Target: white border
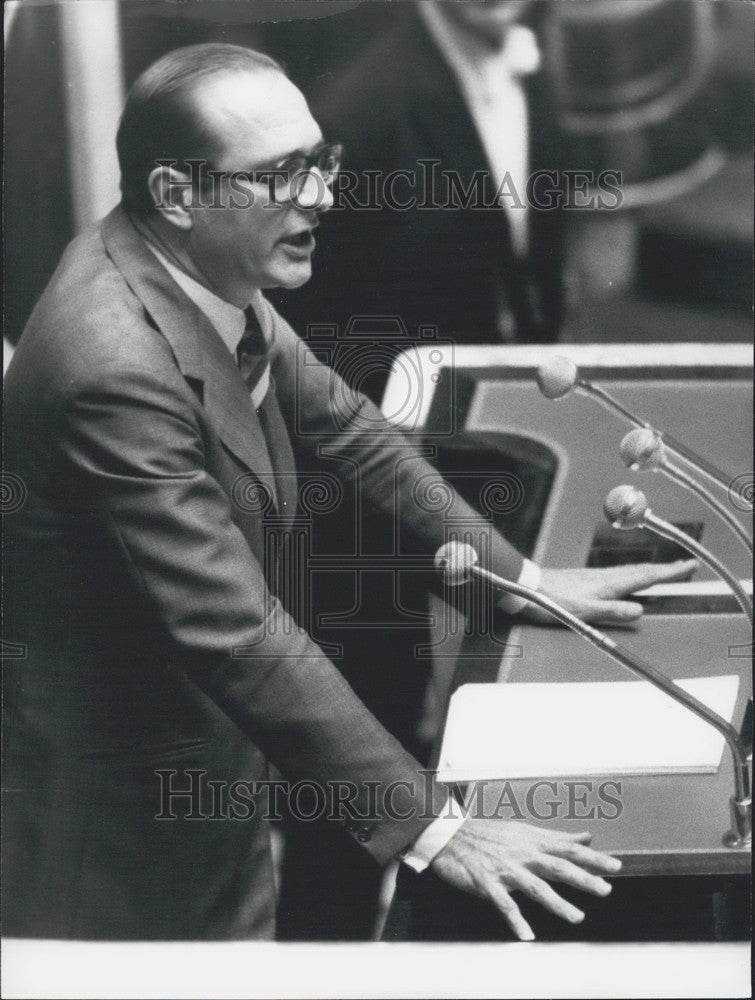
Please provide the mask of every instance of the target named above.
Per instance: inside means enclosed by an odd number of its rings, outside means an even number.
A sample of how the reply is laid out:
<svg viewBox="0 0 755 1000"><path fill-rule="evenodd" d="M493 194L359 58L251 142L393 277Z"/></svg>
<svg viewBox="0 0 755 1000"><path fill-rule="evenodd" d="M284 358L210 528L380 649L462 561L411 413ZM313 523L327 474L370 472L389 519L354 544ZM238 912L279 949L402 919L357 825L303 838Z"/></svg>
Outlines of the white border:
<svg viewBox="0 0 755 1000"><path fill-rule="evenodd" d="M750 996L750 951L747 943L599 944L565 943L444 944L441 949L433 944L290 945L251 942L93 943L50 941L7 940L3 942L2 996L10 999L101 1000L132 998L199 1000L255 998L439 998L598 998L709 998Z"/></svg>

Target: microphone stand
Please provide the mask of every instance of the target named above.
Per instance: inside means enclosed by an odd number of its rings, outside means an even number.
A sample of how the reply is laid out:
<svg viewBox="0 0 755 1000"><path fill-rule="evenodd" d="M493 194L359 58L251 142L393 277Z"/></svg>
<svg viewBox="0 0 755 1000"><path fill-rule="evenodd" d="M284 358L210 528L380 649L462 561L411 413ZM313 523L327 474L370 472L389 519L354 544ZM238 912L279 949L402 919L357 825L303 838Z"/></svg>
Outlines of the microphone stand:
<svg viewBox="0 0 755 1000"><path fill-rule="evenodd" d="M753 543L748 534L736 517L721 504L705 487L698 483L682 469L665 460L661 468L664 473L671 479L691 491L697 496L724 521L743 543L751 555L753 554Z"/></svg>
<svg viewBox="0 0 755 1000"><path fill-rule="evenodd" d="M604 389L583 378L576 378L575 389L585 395L592 396L608 409L617 412L637 427L653 431L664 443L668 449L716 483L722 488L728 490L733 477L727 475L690 449L669 435L652 427L649 423L640 419L616 400Z"/></svg>
<svg viewBox="0 0 755 1000"><path fill-rule="evenodd" d="M742 610L747 617L752 628L753 622L753 609L751 600L735 575L712 553L693 538L673 525L655 516L648 508L644 513L639 526L651 531L664 538L680 545L707 565L729 586Z"/></svg>

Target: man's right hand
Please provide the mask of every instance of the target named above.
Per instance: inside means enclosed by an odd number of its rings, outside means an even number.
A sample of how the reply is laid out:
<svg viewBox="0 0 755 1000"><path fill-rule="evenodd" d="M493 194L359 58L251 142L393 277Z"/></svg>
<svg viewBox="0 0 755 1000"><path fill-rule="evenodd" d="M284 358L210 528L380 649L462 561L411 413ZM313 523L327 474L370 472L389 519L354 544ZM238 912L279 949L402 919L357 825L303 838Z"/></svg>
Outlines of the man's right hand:
<svg viewBox="0 0 755 1000"><path fill-rule="evenodd" d="M617 859L588 847L592 834L548 830L517 821L469 817L431 864L434 871L451 885L489 900L497 907L519 940L534 940L534 935L510 893L521 891L556 915L572 923L579 923L584 917L584 913L558 895L548 882L557 881L602 897L611 892L611 885L600 876L616 874L622 866Z"/></svg>

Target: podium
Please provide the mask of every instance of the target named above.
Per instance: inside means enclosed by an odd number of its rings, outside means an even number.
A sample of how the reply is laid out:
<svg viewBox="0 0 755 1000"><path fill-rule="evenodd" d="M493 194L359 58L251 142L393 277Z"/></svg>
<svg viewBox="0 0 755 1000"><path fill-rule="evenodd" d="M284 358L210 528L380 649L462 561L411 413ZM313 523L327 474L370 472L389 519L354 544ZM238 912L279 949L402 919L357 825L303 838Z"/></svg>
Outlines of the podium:
<svg viewBox="0 0 755 1000"><path fill-rule="evenodd" d="M541 565L572 567L634 561L662 561L675 555L645 532L630 541L605 523L601 503L611 487L627 482L643 490L656 514L690 530L743 579L752 574L748 553L732 532L695 497L660 475L628 472L619 458L618 443L631 426L590 399L573 394L555 402L541 397L534 380L537 367L554 355L568 355L579 367L581 375L602 386L635 413L680 440L731 477L726 503L751 531L752 447L749 416L752 406L752 359L746 345L578 345L421 349L412 356L418 402L409 432L437 445L440 471L455 446L469 456L463 478L475 485L467 497L501 530L510 529L521 549ZM575 935L591 939L591 913L603 913L600 935L640 935L626 908L649 914L662 895L671 906L663 921L647 935L674 936L674 906L682 929L693 900L711 900L709 927L695 926L690 936L725 938L742 934L750 850L725 847L721 839L729 824L729 798L734 789L731 758L726 748L717 773L611 777L620 783L620 814L611 819L589 816L590 798L569 818L567 809L546 821L522 807L533 781L509 781L507 791L528 822L593 832L593 846L621 857L624 866L609 904L579 898L589 917ZM464 683L627 681L633 676L574 634L558 626L536 626L498 616L481 636L437 603L433 607L437 624L433 643L435 698L441 714L452 690ZM741 727L751 691L752 635L738 605L714 584L712 574L701 566L692 585L652 589L645 594L646 614L634 627L613 630L618 641L674 678L737 673L741 679L733 724ZM519 482L523 496L517 510L484 509L485 480L495 480L503 467ZM407 359L388 384L382 410L389 416L409 390ZM433 915L442 911L443 888L422 889L422 875L408 892ZM473 940L502 930L495 919L477 921L474 902L455 900L475 925ZM488 815L501 800L503 785L490 782L483 792ZM454 928L440 926L434 915L430 935L454 939ZM536 514L527 509L527 495L543 500ZM564 781L558 779L554 799L564 798ZM475 442L486 458L474 466ZM601 777L584 778L594 790ZM637 737L642 738L642 719L637 719Z"/></svg>

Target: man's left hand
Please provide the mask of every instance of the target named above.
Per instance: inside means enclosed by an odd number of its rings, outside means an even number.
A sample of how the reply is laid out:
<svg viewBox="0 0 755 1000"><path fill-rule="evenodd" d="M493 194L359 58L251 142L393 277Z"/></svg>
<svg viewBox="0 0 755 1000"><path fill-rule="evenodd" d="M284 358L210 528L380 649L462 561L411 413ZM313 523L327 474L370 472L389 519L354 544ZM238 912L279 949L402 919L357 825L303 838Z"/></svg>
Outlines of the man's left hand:
<svg viewBox="0 0 755 1000"><path fill-rule="evenodd" d="M641 616L643 608L639 602L622 599L628 595L656 584L683 580L689 577L698 566L696 560L689 559L663 564L638 564L605 568L559 569L542 569L539 591L578 617L593 623L621 624L633 621ZM523 616L541 623L551 623L555 620L548 612L531 603L522 612Z"/></svg>

